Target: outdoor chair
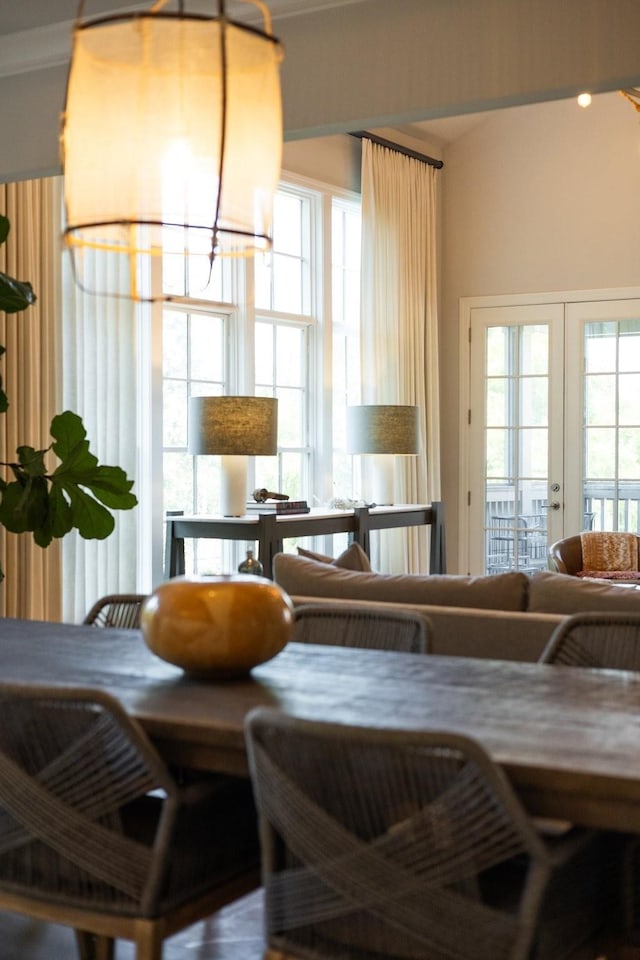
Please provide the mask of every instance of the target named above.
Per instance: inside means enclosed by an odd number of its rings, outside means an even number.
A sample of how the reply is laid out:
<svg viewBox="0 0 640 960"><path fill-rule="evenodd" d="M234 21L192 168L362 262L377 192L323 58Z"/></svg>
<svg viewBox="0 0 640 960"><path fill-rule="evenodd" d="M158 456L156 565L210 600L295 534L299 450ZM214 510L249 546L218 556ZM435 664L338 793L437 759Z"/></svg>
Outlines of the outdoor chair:
<svg viewBox="0 0 640 960"><path fill-rule="evenodd" d="M343 603L310 603L297 606L294 613L294 627L292 639L298 642L346 646L413 653L430 653L432 645L432 626L427 616L416 611L386 611L380 607Z"/></svg>
<svg viewBox="0 0 640 960"><path fill-rule="evenodd" d="M584 612L570 616L556 627L540 657L540 662L580 667L626 670L640 670L640 614L621 612Z"/></svg>
<svg viewBox="0 0 640 960"><path fill-rule="evenodd" d="M560 960L588 941L605 919L608 886L608 848L601 835L578 830L563 838L545 839L537 832L506 777L477 742L453 733L357 728L295 718L270 708L259 708L250 713L245 726L251 773L260 817L267 942L266 959L365 960L534 960Z"/></svg>
<svg viewBox="0 0 640 960"><path fill-rule="evenodd" d="M137 594L115 594L105 596L96 601L82 622L86 625L92 625L98 627L108 627L126 629L137 629L140 625L140 617L142 606L148 596Z"/></svg>
<svg viewBox="0 0 640 960"><path fill-rule="evenodd" d="M90 689L0 684L0 909L75 928L80 958L113 958L115 938L134 940L137 960L161 960L163 940L257 886L259 879L255 809L248 779L223 778L181 789L141 728L110 695Z"/></svg>

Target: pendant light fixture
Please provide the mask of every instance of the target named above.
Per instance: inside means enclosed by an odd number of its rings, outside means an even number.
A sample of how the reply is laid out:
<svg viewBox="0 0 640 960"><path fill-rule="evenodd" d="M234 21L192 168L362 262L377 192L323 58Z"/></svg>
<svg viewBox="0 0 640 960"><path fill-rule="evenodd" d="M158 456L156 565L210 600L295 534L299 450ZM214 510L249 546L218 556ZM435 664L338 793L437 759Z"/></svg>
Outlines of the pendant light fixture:
<svg viewBox="0 0 640 960"><path fill-rule="evenodd" d="M269 249L273 197L279 179L282 148L282 115L279 68L283 55L280 43L272 36L268 12L261 0L250 0L264 15L264 31L227 18L224 0L217 0L217 15L187 14L182 0L175 11L165 9L169 0L160 0L144 11L83 20L84 4L81 0L75 25L61 137L66 213L65 244L71 250L76 281L85 291L110 294L114 290L98 289L90 251L107 251L127 258L129 296L136 300L152 300L147 279L149 255L206 256L210 265L220 255L242 256Z"/></svg>

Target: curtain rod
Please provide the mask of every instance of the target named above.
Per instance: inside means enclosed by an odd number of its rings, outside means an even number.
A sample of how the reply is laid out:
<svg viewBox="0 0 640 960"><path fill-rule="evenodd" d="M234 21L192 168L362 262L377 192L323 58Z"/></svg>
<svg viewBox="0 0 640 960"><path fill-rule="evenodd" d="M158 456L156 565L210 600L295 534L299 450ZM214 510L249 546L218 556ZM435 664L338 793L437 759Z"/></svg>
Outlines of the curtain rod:
<svg viewBox="0 0 640 960"><path fill-rule="evenodd" d="M351 132L350 135L356 138L361 139L365 138L378 145L392 150L401 154L425 163L439 169L443 168L444 164L443 161L415 151L391 141L377 136L367 131L362 130Z"/></svg>

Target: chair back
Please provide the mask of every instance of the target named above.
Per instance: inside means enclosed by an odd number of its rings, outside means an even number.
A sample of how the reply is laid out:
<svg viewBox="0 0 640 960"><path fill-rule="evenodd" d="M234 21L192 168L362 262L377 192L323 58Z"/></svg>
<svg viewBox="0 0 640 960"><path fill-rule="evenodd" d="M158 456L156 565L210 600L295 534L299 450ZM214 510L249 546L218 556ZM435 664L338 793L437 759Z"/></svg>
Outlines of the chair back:
<svg viewBox="0 0 640 960"><path fill-rule="evenodd" d="M555 628L540 658L540 662L571 666L628 670L640 670L640 614L629 612L583 612L569 617Z"/></svg>
<svg viewBox="0 0 640 960"><path fill-rule="evenodd" d="M115 594L102 597L94 604L82 622L87 625L125 629L136 629L140 627L140 618L142 606L148 596L137 594Z"/></svg>
<svg viewBox="0 0 640 960"><path fill-rule="evenodd" d="M582 551L580 534L573 536L561 539L550 545L548 552L548 566L552 571L575 576L582 570Z"/></svg>
<svg viewBox="0 0 640 960"><path fill-rule="evenodd" d="M428 617L417 611L384 610L381 606L371 607L364 605L341 603L311 603L298 606L294 612L294 628L292 638L296 642L336 645L414 653L430 653L432 646L432 626Z"/></svg>
<svg viewBox="0 0 640 960"><path fill-rule="evenodd" d="M548 549L548 566L552 571L577 576L591 576L615 579L640 580L640 537L630 533L618 531L593 531L587 530L580 534L561 539L553 543Z"/></svg>
<svg viewBox="0 0 640 960"><path fill-rule="evenodd" d="M147 912L153 908L160 876L154 875L162 845L161 820L149 813L147 844L127 832L127 809L155 789L164 790L171 804L176 791L173 780L141 729L112 697L95 690L0 684L0 888L78 908L106 908L107 912Z"/></svg>
<svg viewBox="0 0 640 960"><path fill-rule="evenodd" d="M251 773L260 815L268 945L277 955L352 959L372 956L408 960L457 957L472 960L521 960L531 957L539 911L553 861L504 775L479 745L465 737L443 732L423 732L356 728L295 718L266 707L249 714L246 731ZM560 883L554 892L554 937L562 927ZM573 903L572 908L581 928L576 935L585 937L589 917ZM549 951L534 956L564 957L556 941ZM498 870L508 864L502 898ZM580 875L571 889L579 900Z"/></svg>

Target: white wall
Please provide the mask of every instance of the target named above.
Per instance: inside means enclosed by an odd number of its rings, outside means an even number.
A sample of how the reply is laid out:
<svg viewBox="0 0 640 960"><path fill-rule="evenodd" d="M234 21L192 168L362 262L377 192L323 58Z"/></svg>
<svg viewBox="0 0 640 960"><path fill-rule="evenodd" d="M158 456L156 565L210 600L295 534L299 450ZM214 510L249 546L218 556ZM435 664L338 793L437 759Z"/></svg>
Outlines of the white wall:
<svg viewBox="0 0 640 960"><path fill-rule="evenodd" d="M457 500L460 480L458 468L459 402L459 297L636 286L640 283L640 114L618 93L595 96L591 108L581 110L573 99L498 111L446 149L442 174L443 204L442 387L443 437L451 438L443 454L443 488L445 492L449 570L456 572Z"/></svg>
<svg viewBox="0 0 640 960"><path fill-rule="evenodd" d="M328 137L289 142L284 144L282 167L283 171L296 174L348 190L360 192L360 180L361 145L359 140L347 135L337 135Z"/></svg>

